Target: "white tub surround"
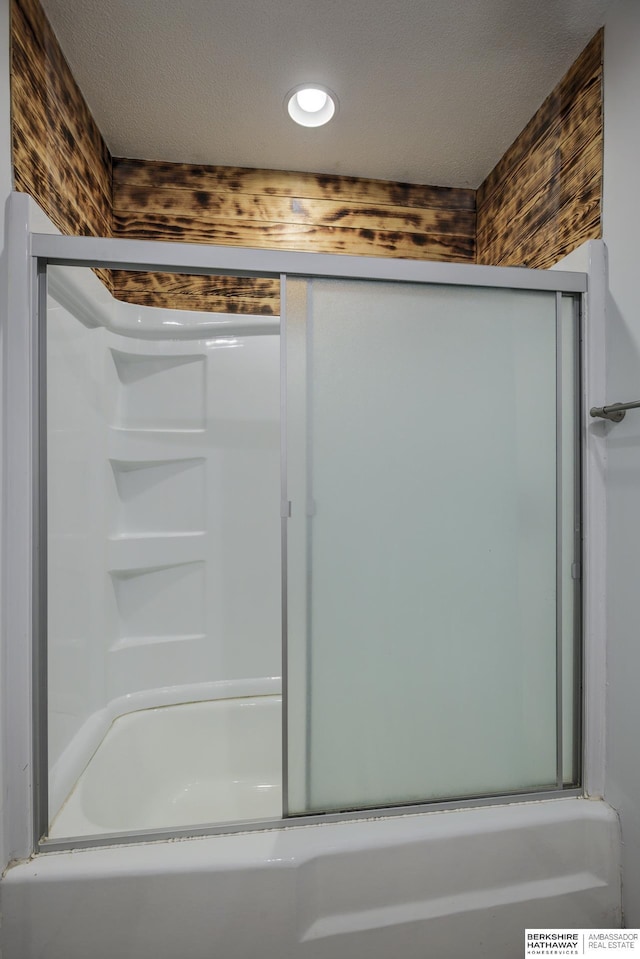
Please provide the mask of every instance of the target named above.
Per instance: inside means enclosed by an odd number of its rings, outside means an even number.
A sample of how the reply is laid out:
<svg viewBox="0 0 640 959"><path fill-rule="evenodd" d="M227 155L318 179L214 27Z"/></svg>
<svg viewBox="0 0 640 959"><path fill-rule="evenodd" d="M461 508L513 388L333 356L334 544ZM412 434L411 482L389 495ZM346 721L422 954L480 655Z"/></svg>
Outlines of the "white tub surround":
<svg viewBox="0 0 640 959"><path fill-rule="evenodd" d="M48 271L48 290L55 300L89 329L103 328L111 332L130 338L157 340L232 338L242 336L278 334L280 325L279 317L244 314L240 315L197 311L179 310L142 306L115 299L103 284L96 282L93 275L82 269L71 269L52 266Z"/></svg>
<svg viewBox="0 0 640 959"><path fill-rule="evenodd" d="M88 268L50 267L47 331L49 601L48 632L50 812L56 814L117 715L142 706L129 700L145 695L144 707L166 705L163 690L183 691L182 703L203 698L190 692L194 687L276 675L280 673L279 356L278 319L158 310L116 301Z"/></svg>
<svg viewBox="0 0 640 959"><path fill-rule="evenodd" d="M129 956L146 959L338 959L426 959L511 959L522 954L525 927L615 927L620 925L619 835L616 815L603 801L565 799L550 801L196 839L42 855L9 870L3 882L2 954L4 959L104 959Z"/></svg>

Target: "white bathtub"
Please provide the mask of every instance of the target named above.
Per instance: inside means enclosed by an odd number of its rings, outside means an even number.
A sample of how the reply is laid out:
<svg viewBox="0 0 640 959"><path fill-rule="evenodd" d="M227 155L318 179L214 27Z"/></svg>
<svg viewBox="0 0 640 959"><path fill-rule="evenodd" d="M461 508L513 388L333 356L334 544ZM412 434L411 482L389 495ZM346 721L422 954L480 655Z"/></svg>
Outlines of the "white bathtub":
<svg viewBox="0 0 640 959"><path fill-rule="evenodd" d="M52 825L49 836L53 838L247 820L280 818L282 814L281 772L281 695L265 695L159 707L133 712L115 719Z"/></svg>
<svg viewBox="0 0 640 959"><path fill-rule="evenodd" d="M0 929L1 959L255 959L478 959L512 959L522 954L525 927L603 927L620 925L619 833L616 815L604 802L568 798L346 822L42 854L9 870L0 886L4 919ZM51 837L261 818L281 817L280 762L281 696L233 695L239 688L228 683L224 699L138 710L114 720L52 827Z"/></svg>
<svg viewBox="0 0 640 959"><path fill-rule="evenodd" d="M39 855L8 870L1 885L3 921L0 931L3 959L287 959L516 959L522 955L525 927L612 927L620 925L619 833L615 814L603 801L564 799L222 836Z"/></svg>
<svg viewBox="0 0 640 959"><path fill-rule="evenodd" d="M8 870L0 886L3 918L0 933L2 959L284 959L513 959L522 954L526 927L614 927L620 925L620 843L617 816L605 802L567 798L223 835L41 854ZM116 718L56 821L51 835L76 835L281 815L280 776L280 695L245 696L141 710ZM238 691L229 683L226 695Z"/></svg>

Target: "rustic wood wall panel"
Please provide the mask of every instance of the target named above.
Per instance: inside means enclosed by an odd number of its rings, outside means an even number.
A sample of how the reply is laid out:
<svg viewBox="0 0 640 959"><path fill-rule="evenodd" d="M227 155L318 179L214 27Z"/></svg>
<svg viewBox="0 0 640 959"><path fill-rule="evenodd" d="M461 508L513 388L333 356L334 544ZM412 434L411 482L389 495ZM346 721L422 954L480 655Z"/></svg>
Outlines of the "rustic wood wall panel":
<svg viewBox="0 0 640 959"><path fill-rule="evenodd" d="M199 276L179 274L118 271L112 271L113 294L116 298L144 306L159 306L169 309L182 309L262 315L277 315L279 311L279 280L264 278L252 278L217 276Z"/></svg>
<svg viewBox="0 0 640 959"><path fill-rule="evenodd" d="M113 234L130 238L169 240L260 248L414 258L455 262L475 262L475 191L404 184L356 178L260 170L113 159ZM251 290L249 283L228 292L232 308L244 312L278 312L277 288L272 282L271 293L266 285ZM211 283L205 278L198 283L194 277L181 293L176 287L171 292L171 304L176 307L184 295L186 309ZM116 283L117 295L127 299L130 291L141 297L139 277L120 277ZM156 276L155 286L170 281Z"/></svg>
<svg viewBox="0 0 640 959"><path fill-rule="evenodd" d="M549 267L586 240L601 237L602 152L603 148L602 97L602 68L603 34L602 29L594 37L563 79L556 87L480 187L477 196L477 259L479 263L512 266Z"/></svg>
<svg viewBox="0 0 640 959"><path fill-rule="evenodd" d="M586 239L599 236L602 169L602 30L598 33L477 191L396 183L358 178L121 159L113 160L37 0L12 0L12 124L15 188L31 194L63 233L143 238L254 247L508 265L549 266ZM119 272L102 275L117 297L146 305L264 314L279 312L278 282L264 279L180 276Z"/></svg>
<svg viewBox="0 0 640 959"><path fill-rule="evenodd" d="M112 201L110 153L72 74L38 0L13 0L11 7L11 59L12 137L15 189L32 195L59 229L66 234L111 236Z"/></svg>

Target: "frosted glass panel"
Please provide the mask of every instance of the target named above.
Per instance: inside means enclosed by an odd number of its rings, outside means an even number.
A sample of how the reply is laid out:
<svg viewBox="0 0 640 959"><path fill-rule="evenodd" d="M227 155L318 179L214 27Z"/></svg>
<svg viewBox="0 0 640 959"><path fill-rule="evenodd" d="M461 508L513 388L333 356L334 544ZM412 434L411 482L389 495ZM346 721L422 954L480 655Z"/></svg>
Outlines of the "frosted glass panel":
<svg viewBox="0 0 640 959"><path fill-rule="evenodd" d="M558 779L556 553L556 297L554 293L324 280L288 280L286 337L288 442L288 559L289 813L334 810L555 787ZM571 352L571 334L559 341ZM571 490L562 499L570 509Z"/></svg>

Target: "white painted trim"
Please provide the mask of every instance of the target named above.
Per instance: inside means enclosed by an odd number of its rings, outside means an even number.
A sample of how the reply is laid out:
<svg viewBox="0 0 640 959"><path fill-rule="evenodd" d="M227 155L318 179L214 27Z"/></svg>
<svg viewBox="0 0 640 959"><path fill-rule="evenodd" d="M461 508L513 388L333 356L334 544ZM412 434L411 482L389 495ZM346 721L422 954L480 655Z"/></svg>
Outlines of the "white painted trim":
<svg viewBox="0 0 640 959"><path fill-rule="evenodd" d="M4 789L3 826L7 861L29 857L33 848L32 825L32 557L32 411L33 389L31 357L31 298L29 232L29 197L13 193L8 204L8 316L3 355L3 485L2 592L4 599L2 614L2 720L4 763L3 775Z"/></svg>

